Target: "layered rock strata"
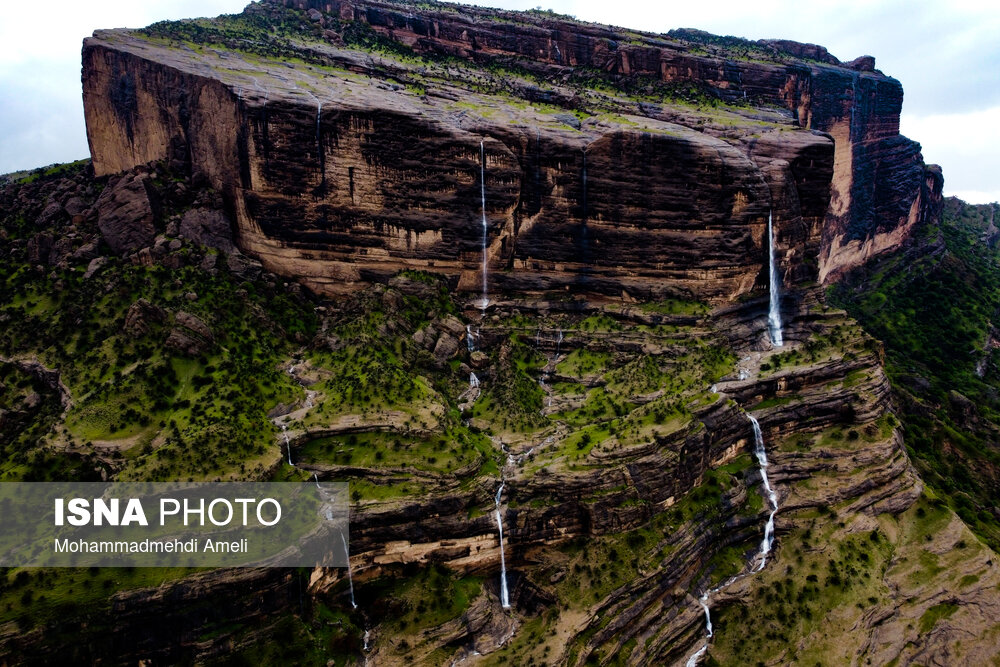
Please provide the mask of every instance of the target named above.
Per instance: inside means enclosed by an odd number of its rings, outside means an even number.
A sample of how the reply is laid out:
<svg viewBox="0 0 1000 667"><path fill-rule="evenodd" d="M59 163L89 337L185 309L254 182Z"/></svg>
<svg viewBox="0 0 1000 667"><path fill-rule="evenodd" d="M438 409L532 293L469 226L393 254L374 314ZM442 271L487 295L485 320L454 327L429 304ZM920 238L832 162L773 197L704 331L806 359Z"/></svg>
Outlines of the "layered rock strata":
<svg viewBox="0 0 1000 667"><path fill-rule="evenodd" d="M410 267L440 272L470 292L481 282L480 173L484 166L489 267L495 289L540 291L570 288L645 299L675 293L723 302L766 282L766 220L773 213L782 272L787 282L826 279L905 238L912 225L932 215L941 190L939 172L924 172L918 145L897 135L902 88L863 60L844 65L821 50L788 43L715 43L700 33L645 34L538 16L441 5L419 10L391 3L325 3L288 1L288 6L320 12L313 29L286 47L306 63L240 53L240 41L191 47L153 32L100 31L84 45L84 98L95 171L103 175L155 160L171 161L212 182L225 195L240 246L275 272L294 277L322 293L343 293ZM344 35L360 26L420 58L368 54L344 45ZM715 106L672 98L679 86L688 86ZM268 4L251 11L288 12ZM741 49L754 55L753 60L735 60ZM609 86L638 93L601 93ZM455 68L447 58L466 59L467 65Z"/></svg>

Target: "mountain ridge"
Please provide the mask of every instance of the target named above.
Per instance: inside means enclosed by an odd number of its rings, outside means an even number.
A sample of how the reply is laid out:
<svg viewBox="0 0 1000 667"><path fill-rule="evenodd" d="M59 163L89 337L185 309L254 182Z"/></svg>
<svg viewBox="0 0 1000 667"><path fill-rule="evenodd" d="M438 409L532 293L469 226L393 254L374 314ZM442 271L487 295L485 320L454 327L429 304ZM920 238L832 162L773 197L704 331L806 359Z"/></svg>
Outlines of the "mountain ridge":
<svg viewBox="0 0 1000 667"><path fill-rule="evenodd" d="M7 572L0 584L0 656L31 665L71 656L74 661L340 664L685 664L696 654L706 663L985 662L995 657L1000 583L991 551L957 516L963 508L937 480L925 487L908 453L911 411L897 409L883 344L830 302L823 285L872 255L923 242L943 211L940 170L922 164L917 144L897 135L901 87L862 57L849 68L809 45L747 43L686 32L687 43L584 24L544 13L515 14L440 4L267 2L232 17L156 24L140 31L100 31L84 45L84 89L94 161L7 183L0 190L5 251L0 257L0 395L13 409L0 414L0 473L5 478L350 480L352 568L305 571L103 571ZM766 322L779 313L784 346L777 347ZM542 46L541 56L515 61L508 54ZM777 541L761 548L769 517ZM678 63L698 64L689 74L670 74ZM756 454L756 422L769 468Z"/></svg>

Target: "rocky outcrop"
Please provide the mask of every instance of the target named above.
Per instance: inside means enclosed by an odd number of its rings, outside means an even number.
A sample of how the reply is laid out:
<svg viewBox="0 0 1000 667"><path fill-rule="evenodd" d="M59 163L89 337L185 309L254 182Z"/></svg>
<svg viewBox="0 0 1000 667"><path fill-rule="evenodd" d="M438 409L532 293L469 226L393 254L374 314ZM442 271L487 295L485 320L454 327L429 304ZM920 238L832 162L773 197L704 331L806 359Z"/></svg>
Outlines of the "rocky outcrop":
<svg viewBox="0 0 1000 667"><path fill-rule="evenodd" d="M179 225L178 235L191 240L207 247L215 248L225 253L231 253L234 249L230 222L223 212L216 209L198 207L184 213Z"/></svg>
<svg viewBox="0 0 1000 667"><path fill-rule="evenodd" d="M142 298L132 304L127 311L124 324L125 331L133 335L138 336L149 333L152 327L157 324L162 324L166 318L165 310Z"/></svg>
<svg viewBox="0 0 1000 667"><path fill-rule="evenodd" d="M98 225L105 240L116 254L122 254L150 246L155 236L154 217L153 209L145 178L141 175L135 174L121 178L104 190L95 205L98 217Z"/></svg>
<svg viewBox="0 0 1000 667"><path fill-rule="evenodd" d="M165 344L167 348L189 356L195 356L208 350L214 343L214 338L211 330L206 323L196 316L180 310L175 317L175 325L168 335Z"/></svg>

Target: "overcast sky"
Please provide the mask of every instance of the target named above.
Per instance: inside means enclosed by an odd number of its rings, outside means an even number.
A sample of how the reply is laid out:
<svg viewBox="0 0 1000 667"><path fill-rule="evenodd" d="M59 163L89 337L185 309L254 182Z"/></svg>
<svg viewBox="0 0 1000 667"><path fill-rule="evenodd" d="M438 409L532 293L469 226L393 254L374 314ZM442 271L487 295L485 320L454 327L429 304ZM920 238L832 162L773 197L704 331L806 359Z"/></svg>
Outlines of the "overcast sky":
<svg viewBox="0 0 1000 667"><path fill-rule="evenodd" d="M646 0L492 0L475 3L517 9L541 7L587 20L658 32L683 26L752 39L783 38L821 44L845 62L865 53L876 57L876 67L903 82L905 93L901 132L922 143L925 161L943 165L946 194L959 196L971 202L1000 201L1000 2L971 0L903 0L819 2L796 0L716 0L712 2L653 2ZM96 28L141 27L158 20L239 12L246 0L49 0L43 3L9 2L0 10L0 173L88 157L81 98L80 54L81 40Z"/></svg>

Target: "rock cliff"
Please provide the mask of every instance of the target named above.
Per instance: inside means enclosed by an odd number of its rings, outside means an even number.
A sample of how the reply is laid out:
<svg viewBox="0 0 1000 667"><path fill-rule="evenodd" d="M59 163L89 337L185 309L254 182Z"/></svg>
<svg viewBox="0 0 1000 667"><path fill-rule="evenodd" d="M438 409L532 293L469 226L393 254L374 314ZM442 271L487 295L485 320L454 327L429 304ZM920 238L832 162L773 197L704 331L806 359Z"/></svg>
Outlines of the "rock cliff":
<svg viewBox="0 0 1000 667"><path fill-rule="evenodd" d="M820 48L788 42L749 42L684 30L658 36L549 16L430 3L419 7L391 2L288 2L250 6L236 25L172 24L139 31L100 31L84 42L83 77L88 134L98 175L161 159L207 179L225 195L240 247L274 270L326 294L343 293L410 267L444 274L459 288L475 291L482 253L481 215L487 216L487 262L497 288L533 291L583 287L594 292L651 299L670 294L725 301L767 282L760 270L768 247L763 233L769 213L774 217L784 279L788 282L826 280L905 239L913 225L935 214L941 187L940 173L923 167L918 145L897 134L903 88L874 69L870 57L843 64ZM287 28L261 36L252 31L261 21Z"/></svg>

